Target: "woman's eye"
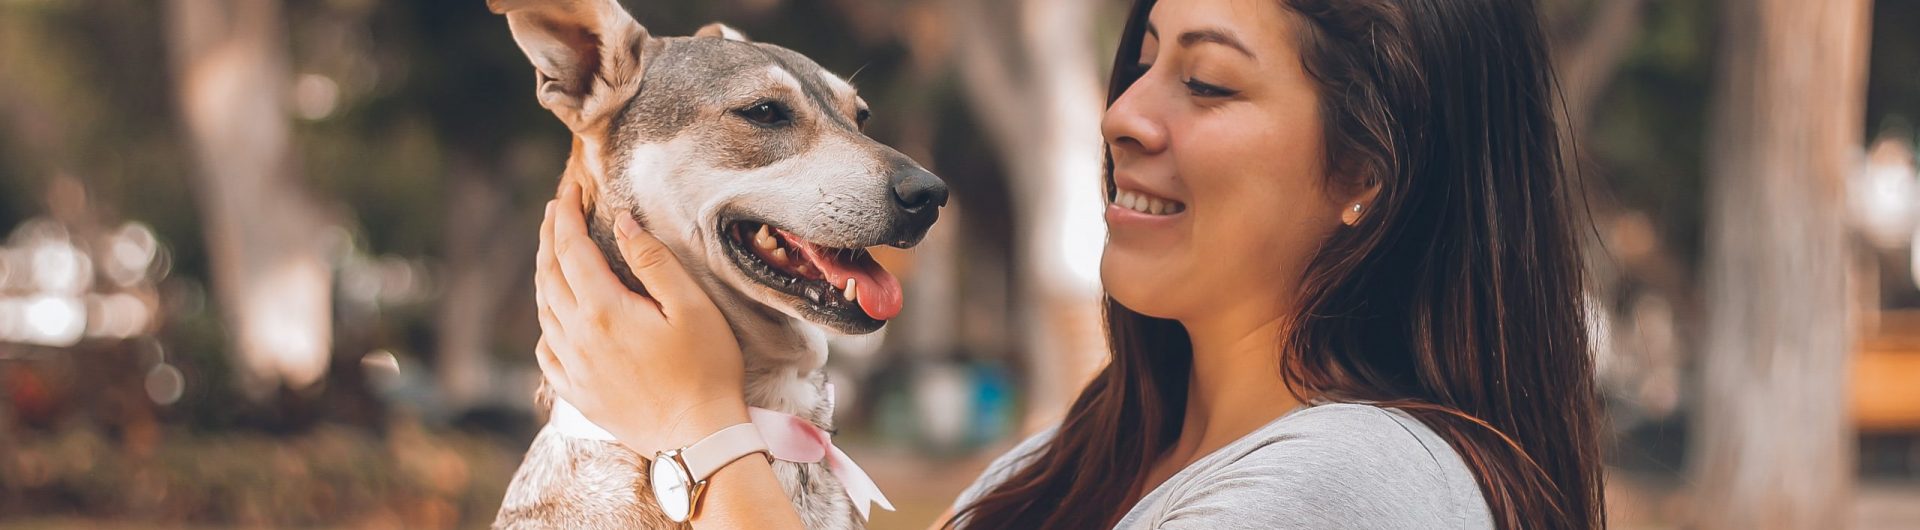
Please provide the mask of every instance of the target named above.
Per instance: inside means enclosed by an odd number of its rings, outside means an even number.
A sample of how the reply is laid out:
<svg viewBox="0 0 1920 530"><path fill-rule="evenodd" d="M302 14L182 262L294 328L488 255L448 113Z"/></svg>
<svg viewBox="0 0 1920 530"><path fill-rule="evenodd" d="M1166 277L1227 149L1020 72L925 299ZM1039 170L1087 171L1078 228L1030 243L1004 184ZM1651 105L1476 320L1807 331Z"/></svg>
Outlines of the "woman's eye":
<svg viewBox="0 0 1920 530"><path fill-rule="evenodd" d="M1237 94L1239 92L1217 86L1205 83L1192 78L1189 78L1183 81L1191 94L1198 97L1215 98L1229 97Z"/></svg>
<svg viewBox="0 0 1920 530"><path fill-rule="evenodd" d="M762 125L780 125L791 121L790 112L782 105L776 102L762 102L747 108L736 111L737 114L746 119Z"/></svg>

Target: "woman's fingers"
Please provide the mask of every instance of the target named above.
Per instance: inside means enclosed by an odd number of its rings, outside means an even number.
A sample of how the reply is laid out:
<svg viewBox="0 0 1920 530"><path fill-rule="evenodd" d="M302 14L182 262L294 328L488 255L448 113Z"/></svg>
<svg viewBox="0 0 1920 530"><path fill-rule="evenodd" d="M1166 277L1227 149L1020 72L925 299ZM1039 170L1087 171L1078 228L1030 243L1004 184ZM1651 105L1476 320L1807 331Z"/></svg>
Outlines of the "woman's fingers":
<svg viewBox="0 0 1920 530"><path fill-rule="evenodd" d="M566 283L584 308L595 311L610 310L599 302L617 299L607 294L629 292L613 273L610 266L589 234L581 199L581 193L578 185L567 185L562 191L553 218L553 249Z"/></svg>
<svg viewBox="0 0 1920 530"><path fill-rule="evenodd" d="M567 376L564 364L558 360L556 354L548 343L547 339L543 336L536 345L536 359L548 384L554 386L556 391L562 391L571 385Z"/></svg>
<svg viewBox="0 0 1920 530"><path fill-rule="evenodd" d="M555 306L558 310L570 313L575 305L575 298L571 290L566 284L554 251L554 215L557 208L555 201L550 201L547 206L545 217L541 226L540 240L536 256L536 274L535 279L537 293L545 297L546 303Z"/></svg>
<svg viewBox="0 0 1920 530"><path fill-rule="evenodd" d="M549 335L558 334L563 332L553 311L548 294L545 289L536 289L535 296L537 318L543 335Z"/></svg>
<svg viewBox="0 0 1920 530"><path fill-rule="evenodd" d="M629 216L621 215L616 222L617 242L623 257L636 277L661 308L661 312L670 322L684 316L686 311L699 307L699 303L711 304L704 293L669 248L643 229Z"/></svg>
<svg viewBox="0 0 1920 530"><path fill-rule="evenodd" d="M536 293L536 298L538 307L537 315L542 331L542 343L551 348L561 361L563 366L573 366L578 367L584 360L576 358L578 351L570 339L564 326L565 320L560 317L547 302L542 294Z"/></svg>

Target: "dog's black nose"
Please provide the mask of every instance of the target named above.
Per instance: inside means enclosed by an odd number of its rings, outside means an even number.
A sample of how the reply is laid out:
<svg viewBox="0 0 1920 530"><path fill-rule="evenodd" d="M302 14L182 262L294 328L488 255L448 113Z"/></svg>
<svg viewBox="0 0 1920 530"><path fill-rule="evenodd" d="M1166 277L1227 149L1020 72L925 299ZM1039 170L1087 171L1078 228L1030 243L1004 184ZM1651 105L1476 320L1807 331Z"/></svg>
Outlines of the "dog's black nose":
<svg viewBox="0 0 1920 530"><path fill-rule="evenodd" d="M908 213L917 213L929 207L938 208L947 205L949 190L943 181L931 173L917 167L903 169L895 173L891 182L897 204Z"/></svg>

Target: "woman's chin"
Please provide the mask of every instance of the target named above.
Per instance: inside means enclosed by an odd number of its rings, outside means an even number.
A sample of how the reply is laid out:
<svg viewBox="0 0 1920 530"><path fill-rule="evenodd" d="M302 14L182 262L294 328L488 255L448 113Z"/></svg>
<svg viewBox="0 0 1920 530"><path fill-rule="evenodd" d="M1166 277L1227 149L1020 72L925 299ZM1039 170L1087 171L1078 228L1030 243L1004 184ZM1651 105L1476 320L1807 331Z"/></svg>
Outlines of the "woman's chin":
<svg viewBox="0 0 1920 530"><path fill-rule="evenodd" d="M1175 319L1178 312L1169 303L1181 290L1178 280L1153 267L1136 267L1112 263L1103 259L1101 270L1101 280L1108 296L1131 311L1155 318Z"/></svg>

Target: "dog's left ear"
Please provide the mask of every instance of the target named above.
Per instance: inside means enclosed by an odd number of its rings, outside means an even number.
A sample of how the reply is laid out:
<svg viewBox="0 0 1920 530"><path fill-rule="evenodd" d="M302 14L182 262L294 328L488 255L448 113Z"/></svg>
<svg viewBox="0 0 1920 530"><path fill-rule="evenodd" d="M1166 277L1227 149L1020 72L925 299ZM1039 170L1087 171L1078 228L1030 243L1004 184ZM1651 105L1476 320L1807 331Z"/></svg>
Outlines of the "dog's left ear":
<svg viewBox="0 0 1920 530"><path fill-rule="evenodd" d="M721 23L715 22L702 27L695 34L696 37L717 37L735 41L748 42L751 40L742 33L736 29Z"/></svg>
<svg viewBox="0 0 1920 530"><path fill-rule="evenodd" d="M644 72L644 54L651 35L615 0L488 0L488 7L493 13L506 15L512 33L517 43L533 64L537 73L537 98L575 132L583 132L606 119L637 85L634 80Z"/></svg>

